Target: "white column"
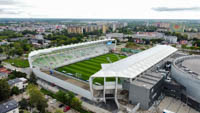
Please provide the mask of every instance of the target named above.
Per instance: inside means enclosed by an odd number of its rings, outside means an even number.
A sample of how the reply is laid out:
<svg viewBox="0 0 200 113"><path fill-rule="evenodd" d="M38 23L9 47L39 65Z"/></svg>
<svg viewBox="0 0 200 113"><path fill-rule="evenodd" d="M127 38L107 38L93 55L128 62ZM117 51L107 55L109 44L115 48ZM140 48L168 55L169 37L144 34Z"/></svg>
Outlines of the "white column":
<svg viewBox="0 0 200 113"><path fill-rule="evenodd" d="M116 79L115 82L115 101L118 108L118 110L120 106L117 98L117 91L118 81L118 77L114 78Z"/></svg>
<svg viewBox="0 0 200 113"><path fill-rule="evenodd" d="M105 86L106 82L106 77L104 77L104 81L103 94L103 99L106 104L105 92L106 94L106 84Z"/></svg>
<svg viewBox="0 0 200 113"><path fill-rule="evenodd" d="M91 76L89 79L90 89L92 100L94 100L93 89L93 78Z"/></svg>

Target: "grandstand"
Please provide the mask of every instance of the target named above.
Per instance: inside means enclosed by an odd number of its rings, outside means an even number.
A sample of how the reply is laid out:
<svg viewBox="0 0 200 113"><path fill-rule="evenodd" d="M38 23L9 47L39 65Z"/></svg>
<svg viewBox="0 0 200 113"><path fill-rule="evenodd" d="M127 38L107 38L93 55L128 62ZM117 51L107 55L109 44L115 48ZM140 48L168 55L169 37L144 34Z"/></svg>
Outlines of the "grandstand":
<svg viewBox="0 0 200 113"><path fill-rule="evenodd" d="M115 46L115 44L109 43L115 40L99 40L101 41L96 41L83 43L75 44L67 46L58 47L47 49L40 50L38 51L34 51L29 54L29 60L31 65L29 66L34 67L39 67L52 69L66 65L90 58L105 54L110 52Z"/></svg>
<svg viewBox="0 0 200 113"><path fill-rule="evenodd" d="M52 85L56 84L59 88L62 88L73 92L89 99L91 99L91 94L89 90L89 85L88 81L90 76L96 72L101 69L101 63L109 63L114 62L121 59L122 58L124 58L124 56L114 54L110 54L111 51L115 50L116 43L114 39L104 39L106 40L101 40L88 42L69 45L65 46L57 47L46 49L34 51L29 54L29 58L28 58L30 66L38 78L40 82L38 83L42 83L42 81L44 81L49 84Z"/></svg>

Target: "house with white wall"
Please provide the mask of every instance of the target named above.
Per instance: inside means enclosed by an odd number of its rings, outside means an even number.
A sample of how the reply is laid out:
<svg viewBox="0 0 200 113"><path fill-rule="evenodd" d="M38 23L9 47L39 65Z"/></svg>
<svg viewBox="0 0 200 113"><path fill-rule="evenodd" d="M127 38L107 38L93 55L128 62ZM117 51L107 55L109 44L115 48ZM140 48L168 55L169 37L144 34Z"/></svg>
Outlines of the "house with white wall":
<svg viewBox="0 0 200 113"><path fill-rule="evenodd" d="M19 90L23 89L28 85L27 80L28 79L22 78L17 78L15 79L9 80L8 83L11 87L14 87L15 86L19 88Z"/></svg>

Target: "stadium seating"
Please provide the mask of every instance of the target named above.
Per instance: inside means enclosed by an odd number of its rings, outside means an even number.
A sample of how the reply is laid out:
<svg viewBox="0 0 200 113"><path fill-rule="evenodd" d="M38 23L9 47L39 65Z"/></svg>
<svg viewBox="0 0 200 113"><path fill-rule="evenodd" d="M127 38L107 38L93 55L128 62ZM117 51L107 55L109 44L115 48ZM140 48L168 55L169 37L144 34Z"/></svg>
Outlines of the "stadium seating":
<svg viewBox="0 0 200 113"><path fill-rule="evenodd" d="M54 51L50 53L41 55L35 56L36 57L31 59L33 59L33 66L43 67L50 68L55 68L64 65L72 63L89 58L101 55L109 52L111 49L113 45L108 45L105 43L98 43L94 44L90 44L82 46L78 46L76 47L63 49Z"/></svg>

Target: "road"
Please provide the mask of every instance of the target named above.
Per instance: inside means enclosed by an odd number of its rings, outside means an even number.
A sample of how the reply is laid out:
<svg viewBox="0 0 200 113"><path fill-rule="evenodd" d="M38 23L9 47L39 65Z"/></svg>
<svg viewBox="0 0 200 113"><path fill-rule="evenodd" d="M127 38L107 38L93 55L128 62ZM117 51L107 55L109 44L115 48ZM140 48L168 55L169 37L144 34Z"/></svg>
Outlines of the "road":
<svg viewBox="0 0 200 113"><path fill-rule="evenodd" d="M7 67L5 68L12 70L16 70L27 74L28 79L32 71L29 67L27 68L19 68L11 65L11 64L4 62L1 63L5 66L3 67Z"/></svg>

